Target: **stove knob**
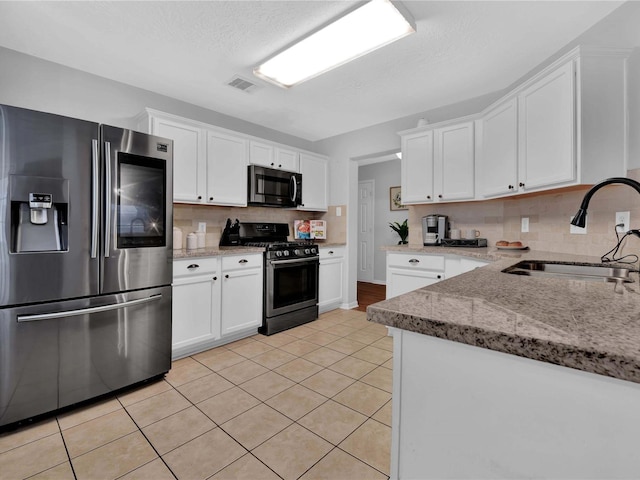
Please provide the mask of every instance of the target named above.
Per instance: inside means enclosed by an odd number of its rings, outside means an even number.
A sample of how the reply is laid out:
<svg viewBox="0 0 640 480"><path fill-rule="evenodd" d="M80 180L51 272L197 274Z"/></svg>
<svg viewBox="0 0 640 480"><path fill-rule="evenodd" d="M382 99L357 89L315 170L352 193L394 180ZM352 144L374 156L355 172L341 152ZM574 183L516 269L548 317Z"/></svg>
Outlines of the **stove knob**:
<svg viewBox="0 0 640 480"><path fill-rule="evenodd" d="M300 255L301 253L302 252L298 249L295 249L294 252L295 255Z"/></svg>
<svg viewBox="0 0 640 480"><path fill-rule="evenodd" d="M286 250L282 253L284 253L284 256L288 256L290 255L290 251Z"/></svg>
<svg viewBox="0 0 640 480"><path fill-rule="evenodd" d="M311 253L311 250L307 248L307 249L304 250L304 253L308 255L309 254Z"/></svg>
<svg viewBox="0 0 640 480"><path fill-rule="evenodd" d="M276 251L275 254L277 257L281 257L283 254L283 252L281 251Z"/></svg>
<svg viewBox="0 0 640 480"><path fill-rule="evenodd" d="M317 254L317 250L314 246L311 250L312 255L313 254Z"/></svg>

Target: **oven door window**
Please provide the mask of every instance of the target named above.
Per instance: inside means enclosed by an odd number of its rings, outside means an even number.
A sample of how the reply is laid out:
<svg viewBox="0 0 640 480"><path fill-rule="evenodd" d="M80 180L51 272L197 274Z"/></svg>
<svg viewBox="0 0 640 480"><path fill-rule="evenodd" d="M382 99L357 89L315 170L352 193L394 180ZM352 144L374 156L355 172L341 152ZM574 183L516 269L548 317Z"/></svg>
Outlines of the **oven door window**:
<svg viewBox="0 0 640 480"><path fill-rule="evenodd" d="M158 247L166 245L166 162L163 160L118 152L117 243L118 248Z"/></svg>
<svg viewBox="0 0 640 480"><path fill-rule="evenodd" d="M317 300L318 261L308 262L289 264L274 265L273 276L273 307L275 310L304 302Z"/></svg>

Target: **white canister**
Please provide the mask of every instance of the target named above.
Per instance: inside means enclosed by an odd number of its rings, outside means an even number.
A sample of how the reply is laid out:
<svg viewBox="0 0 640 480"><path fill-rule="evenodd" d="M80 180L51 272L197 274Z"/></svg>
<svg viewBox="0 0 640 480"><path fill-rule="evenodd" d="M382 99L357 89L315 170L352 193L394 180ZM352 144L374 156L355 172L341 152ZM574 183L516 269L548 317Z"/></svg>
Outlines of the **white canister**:
<svg viewBox="0 0 640 480"><path fill-rule="evenodd" d="M197 243L197 248L205 248L205 245L206 233L202 231L198 231L197 233L196 231Z"/></svg>
<svg viewBox="0 0 640 480"><path fill-rule="evenodd" d="M187 235L186 240L187 246L187 250L194 250L198 248L197 245L197 234L192 232Z"/></svg>
<svg viewBox="0 0 640 480"><path fill-rule="evenodd" d="M460 229L451 229L450 232L450 238L453 239L460 239L461 237L461 233Z"/></svg>
<svg viewBox="0 0 640 480"><path fill-rule="evenodd" d="M183 238L182 230L181 229L177 227L173 227L173 248L177 250L183 248L182 242Z"/></svg>

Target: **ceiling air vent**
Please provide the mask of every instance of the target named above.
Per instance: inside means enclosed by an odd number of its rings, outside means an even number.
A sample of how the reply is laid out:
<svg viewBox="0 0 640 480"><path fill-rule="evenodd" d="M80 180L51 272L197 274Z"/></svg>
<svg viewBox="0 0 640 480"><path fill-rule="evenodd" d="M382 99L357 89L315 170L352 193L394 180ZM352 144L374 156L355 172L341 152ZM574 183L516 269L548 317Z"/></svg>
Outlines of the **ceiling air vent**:
<svg viewBox="0 0 640 480"><path fill-rule="evenodd" d="M256 84L242 77L236 75L226 84L234 88L245 92L249 92L255 89L257 86Z"/></svg>

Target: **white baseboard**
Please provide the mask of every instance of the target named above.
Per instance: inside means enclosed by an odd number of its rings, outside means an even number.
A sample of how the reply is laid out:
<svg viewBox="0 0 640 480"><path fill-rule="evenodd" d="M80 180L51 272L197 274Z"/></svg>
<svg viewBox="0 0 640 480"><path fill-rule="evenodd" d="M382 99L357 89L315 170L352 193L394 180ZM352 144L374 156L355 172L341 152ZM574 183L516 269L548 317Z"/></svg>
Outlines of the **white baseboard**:
<svg viewBox="0 0 640 480"><path fill-rule="evenodd" d="M359 305L357 301L349 303L344 303L340 305L341 310L342 309L346 309L347 310L357 308Z"/></svg>

